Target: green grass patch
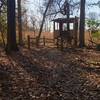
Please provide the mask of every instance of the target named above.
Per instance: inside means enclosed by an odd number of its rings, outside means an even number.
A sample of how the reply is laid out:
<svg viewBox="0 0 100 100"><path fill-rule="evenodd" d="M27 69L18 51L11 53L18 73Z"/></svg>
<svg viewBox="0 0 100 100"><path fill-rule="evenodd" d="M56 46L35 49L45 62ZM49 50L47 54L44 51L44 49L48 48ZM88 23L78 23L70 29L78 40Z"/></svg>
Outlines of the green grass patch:
<svg viewBox="0 0 100 100"><path fill-rule="evenodd" d="M92 33L93 38L97 38L100 39L100 31L98 32Z"/></svg>

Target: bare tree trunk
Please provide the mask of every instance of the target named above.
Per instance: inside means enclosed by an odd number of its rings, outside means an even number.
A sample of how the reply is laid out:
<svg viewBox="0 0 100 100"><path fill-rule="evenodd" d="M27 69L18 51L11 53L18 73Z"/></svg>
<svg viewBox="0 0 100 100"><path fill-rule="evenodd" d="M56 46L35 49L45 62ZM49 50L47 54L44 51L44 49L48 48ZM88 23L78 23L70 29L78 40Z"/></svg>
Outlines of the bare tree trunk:
<svg viewBox="0 0 100 100"><path fill-rule="evenodd" d="M43 27L45 20L46 14L48 10L50 4L52 0L49 0L44 13L43 16L42 22L40 28L39 33L37 39L37 47L39 44L39 42L43 28Z"/></svg>
<svg viewBox="0 0 100 100"><path fill-rule="evenodd" d="M21 15L22 17L21 12L21 0L17 0L18 10L18 28L19 40L19 45L22 45L23 44L22 35L22 19Z"/></svg>
<svg viewBox="0 0 100 100"><path fill-rule="evenodd" d="M70 9L69 4L69 0L65 0L64 7L65 14L68 20L70 17ZM67 31L71 30L70 29L69 22L65 23L67 24Z"/></svg>
<svg viewBox="0 0 100 100"><path fill-rule="evenodd" d="M80 22L79 35L79 40L80 44L79 42L79 47L84 47L85 45L85 0L81 0L80 9Z"/></svg>
<svg viewBox="0 0 100 100"><path fill-rule="evenodd" d="M17 51L18 50L16 40L16 28L15 15L15 0L7 0L7 41L6 52L9 53L12 51Z"/></svg>
<svg viewBox="0 0 100 100"><path fill-rule="evenodd" d="M67 11L67 19L71 18L70 17L70 11L69 4L68 0L66 1ZM67 30L69 33L70 28L69 21L67 24Z"/></svg>

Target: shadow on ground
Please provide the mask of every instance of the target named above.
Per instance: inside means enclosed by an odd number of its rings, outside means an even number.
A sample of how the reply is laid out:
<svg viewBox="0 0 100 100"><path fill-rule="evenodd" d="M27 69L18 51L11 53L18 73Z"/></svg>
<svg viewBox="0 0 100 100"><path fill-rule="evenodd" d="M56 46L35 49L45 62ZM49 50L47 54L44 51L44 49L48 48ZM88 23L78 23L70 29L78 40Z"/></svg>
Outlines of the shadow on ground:
<svg viewBox="0 0 100 100"><path fill-rule="evenodd" d="M0 79L1 88L0 92L2 93L1 98L4 100L99 100L100 96L100 73L99 75L100 69L98 68L92 68L84 62L86 58L87 59L90 59L87 57L90 57L89 52L85 51L85 52L78 50L68 50L64 52L61 52L55 49L49 49L45 48L43 49L34 49L29 51L25 49L20 50L20 52L14 53L13 52L11 56L4 58L9 60L10 64L9 62L6 67L4 64L1 64L3 69L0 69L1 71L5 71L3 73L4 79ZM80 58L83 57L84 61ZM1 75L2 73L3 72L0 72Z"/></svg>

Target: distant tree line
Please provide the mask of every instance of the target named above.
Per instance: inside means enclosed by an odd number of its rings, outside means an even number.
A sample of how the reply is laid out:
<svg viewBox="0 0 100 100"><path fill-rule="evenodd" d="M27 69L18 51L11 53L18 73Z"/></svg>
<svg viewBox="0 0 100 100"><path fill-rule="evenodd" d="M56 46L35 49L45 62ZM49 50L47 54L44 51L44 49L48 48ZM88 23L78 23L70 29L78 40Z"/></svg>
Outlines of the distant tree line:
<svg viewBox="0 0 100 100"><path fill-rule="evenodd" d="M79 9L80 7L80 20L79 35L80 33L79 40L79 45L80 47L84 47L85 45L84 37L85 29L85 8L86 0L82 0L74 2L73 0L46 0L43 2L42 19L40 26L39 33L38 32L37 44L39 41L39 39L41 35L45 21L47 17L52 18L54 18L58 14L62 14L62 16L66 16L68 19L72 13L73 13L74 9ZM1 33L7 33L7 40L6 51L9 52L13 51L17 51L18 49L16 38L16 1L14 0L0 0L0 29ZM22 18L24 12L25 14L26 10L26 9L22 11L22 0L17 0L17 12L18 28L19 40L19 44L22 45L23 43L22 27L23 23L24 22ZM33 26L34 30L36 29L35 24L34 17L31 18L31 19ZM94 5L100 6L100 2L96 2L98 3L90 4L89 5L89 6L93 6ZM69 28L69 24L68 23L67 28ZM4 37L4 35L1 36ZM23 17L26 18L28 17Z"/></svg>

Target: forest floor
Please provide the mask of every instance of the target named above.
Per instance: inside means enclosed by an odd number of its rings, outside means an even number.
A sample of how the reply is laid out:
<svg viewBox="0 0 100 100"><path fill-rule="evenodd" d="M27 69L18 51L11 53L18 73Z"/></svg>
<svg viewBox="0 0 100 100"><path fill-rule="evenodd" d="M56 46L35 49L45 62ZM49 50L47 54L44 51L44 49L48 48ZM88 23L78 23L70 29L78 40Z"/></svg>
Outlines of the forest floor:
<svg viewBox="0 0 100 100"><path fill-rule="evenodd" d="M98 51L83 49L67 49L63 52L60 51L55 48L34 48L30 50L29 50L25 48L21 48L19 52L13 53L9 56L6 55L3 50L0 50L0 100L100 100L100 52Z"/></svg>

